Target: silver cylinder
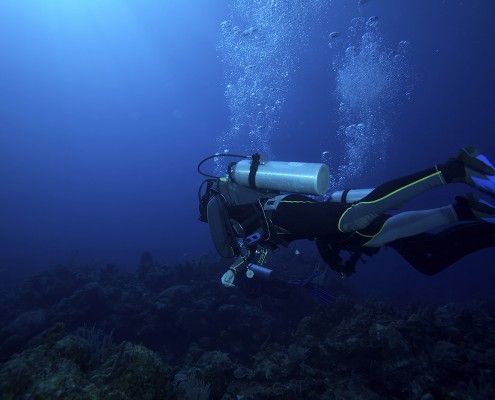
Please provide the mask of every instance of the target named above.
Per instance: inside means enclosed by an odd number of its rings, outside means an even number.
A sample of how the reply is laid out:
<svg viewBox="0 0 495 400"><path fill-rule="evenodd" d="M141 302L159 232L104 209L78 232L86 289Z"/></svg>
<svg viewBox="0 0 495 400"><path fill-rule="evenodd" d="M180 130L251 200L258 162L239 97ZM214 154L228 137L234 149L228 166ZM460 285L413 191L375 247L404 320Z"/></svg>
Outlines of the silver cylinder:
<svg viewBox="0 0 495 400"><path fill-rule="evenodd" d="M267 268L256 264L250 264L248 268L253 271L254 275L264 279L268 279L271 278L271 274L273 273L273 270Z"/></svg>
<svg viewBox="0 0 495 400"><path fill-rule="evenodd" d="M352 189L347 192L345 198L345 203L352 203L356 202L360 200L369 194L375 188L368 188L364 189ZM328 201L337 202L342 202L342 198L344 194L345 190L340 190L332 193Z"/></svg>
<svg viewBox="0 0 495 400"><path fill-rule="evenodd" d="M327 165L320 163L287 162L277 161L269 161L263 164L260 164L255 176L255 184L256 188L262 189L318 195L324 194L328 187L330 177L330 173ZM238 184L249 187L249 175L252 160L242 160L237 163L233 169L231 175L232 179Z"/></svg>

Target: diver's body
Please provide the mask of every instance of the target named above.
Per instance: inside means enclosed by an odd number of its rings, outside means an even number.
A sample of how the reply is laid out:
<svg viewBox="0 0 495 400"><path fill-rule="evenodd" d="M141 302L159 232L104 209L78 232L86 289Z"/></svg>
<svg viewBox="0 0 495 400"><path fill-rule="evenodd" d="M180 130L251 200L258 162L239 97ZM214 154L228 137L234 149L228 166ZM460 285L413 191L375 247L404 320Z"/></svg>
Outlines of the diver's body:
<svg viewBox="0 0 495 400"><path fill-rule="evenodd" d="M375 254L381 246L388 246L397 250L418 270L429 275L438 272L465 255L484 247L495 245L495 207L471 194L457 197L454 204L429 210L409 211L391 214L385 212L395 209L407 201L430 189L451 183L462 182L495 197L495 168L486 157L473 148L467 147L460 150L457 156L426 170L384 183L354 204L315 201L310 197L298 194L292 194L284 197L273 211L267 213L271 228L272 237L286 243L301 239L315 240L322 256L329 265L343 276L347 276L354 272L354 264L362 254ZM256 246L247 246L246 252L240 256L222 277L222 283L227 287L234 286L234 281L239 272L255 262ZM436 234L429 234L425 232L463 222L469 222ZM465 244L450 253L445 250L451 242L464 240ZM340 251L352 251L354 255L349 262L344 262L339 255ZM475 241L472 236L487 235L488 239ZM242 206L236 211L242 214Z"/></svg>

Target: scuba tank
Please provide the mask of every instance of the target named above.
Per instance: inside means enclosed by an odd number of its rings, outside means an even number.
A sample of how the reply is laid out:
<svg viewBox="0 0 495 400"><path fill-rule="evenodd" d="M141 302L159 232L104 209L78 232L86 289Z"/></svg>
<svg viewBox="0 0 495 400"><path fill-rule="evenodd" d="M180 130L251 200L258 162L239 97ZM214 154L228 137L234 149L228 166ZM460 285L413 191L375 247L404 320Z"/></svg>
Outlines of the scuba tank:
<svg viewBox="0 0 495 400"><path fill-rule="evenodd" d="M336 202L348 203L348 204L356 202L360 200L366 196L374 190L374 188L368 188L364 189L352 189L342 190L336 191L332 193L327 201Z"/></svg>
<svg viewBox="0 0 495 400"><path fill-rule="evenodd" d="M285 192L290 192L317 195L323 195L326 191L328 187L330 176L329 168L326 164L318 163L289 162L275 161L263 161L253 155L253 159L248 159L242 160L229 167L229 176L231 180L240 185L260 189L266 189Z"/></svg>

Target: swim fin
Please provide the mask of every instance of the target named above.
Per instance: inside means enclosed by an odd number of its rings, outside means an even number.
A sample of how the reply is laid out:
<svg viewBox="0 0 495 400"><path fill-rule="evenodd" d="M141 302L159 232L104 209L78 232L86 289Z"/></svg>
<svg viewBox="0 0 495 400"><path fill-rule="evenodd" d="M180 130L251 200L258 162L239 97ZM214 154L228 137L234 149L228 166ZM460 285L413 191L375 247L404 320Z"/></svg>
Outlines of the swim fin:
<svg viewBox="0 0 495 400"><path fill-rule="evenodd" d="M490 162L486 156L482 154L475 148L471 146L467 146L460 149L458 155L448 162L459 162L463 164L464 168L464 176L452 179L451 182L464 182L483 192L495 197L495 166Z"/></svg>
<svg viewBox="0 0 495 400"><path fill-rule="evenodd" d="M453 206L458 216L459 220L476 220L485 222L495 224L495 206L481 199L473 193L467 193L469 194L455 197L456 201Z"/></svg>

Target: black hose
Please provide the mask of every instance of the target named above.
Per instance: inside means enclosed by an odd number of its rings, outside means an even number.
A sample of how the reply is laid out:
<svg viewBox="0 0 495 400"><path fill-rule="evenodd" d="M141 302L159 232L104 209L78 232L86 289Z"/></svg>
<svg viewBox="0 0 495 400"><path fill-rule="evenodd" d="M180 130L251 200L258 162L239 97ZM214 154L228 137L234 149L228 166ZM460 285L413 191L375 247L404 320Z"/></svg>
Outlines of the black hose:
<svg viewBox="0 0 495 400"><path fill-rule="evenodd" d="M209 178L220 179L221 177L216 176L208 174L205 173L201 171L201 168L202 164L209 160L213 158L220 157L234 157L247 159L252 157L251 156L239 155L232 154L226 153L222 153L224 154L217 154L209 156L205 158L198 164L197 169L198 173L204 176Z"/></svg>

